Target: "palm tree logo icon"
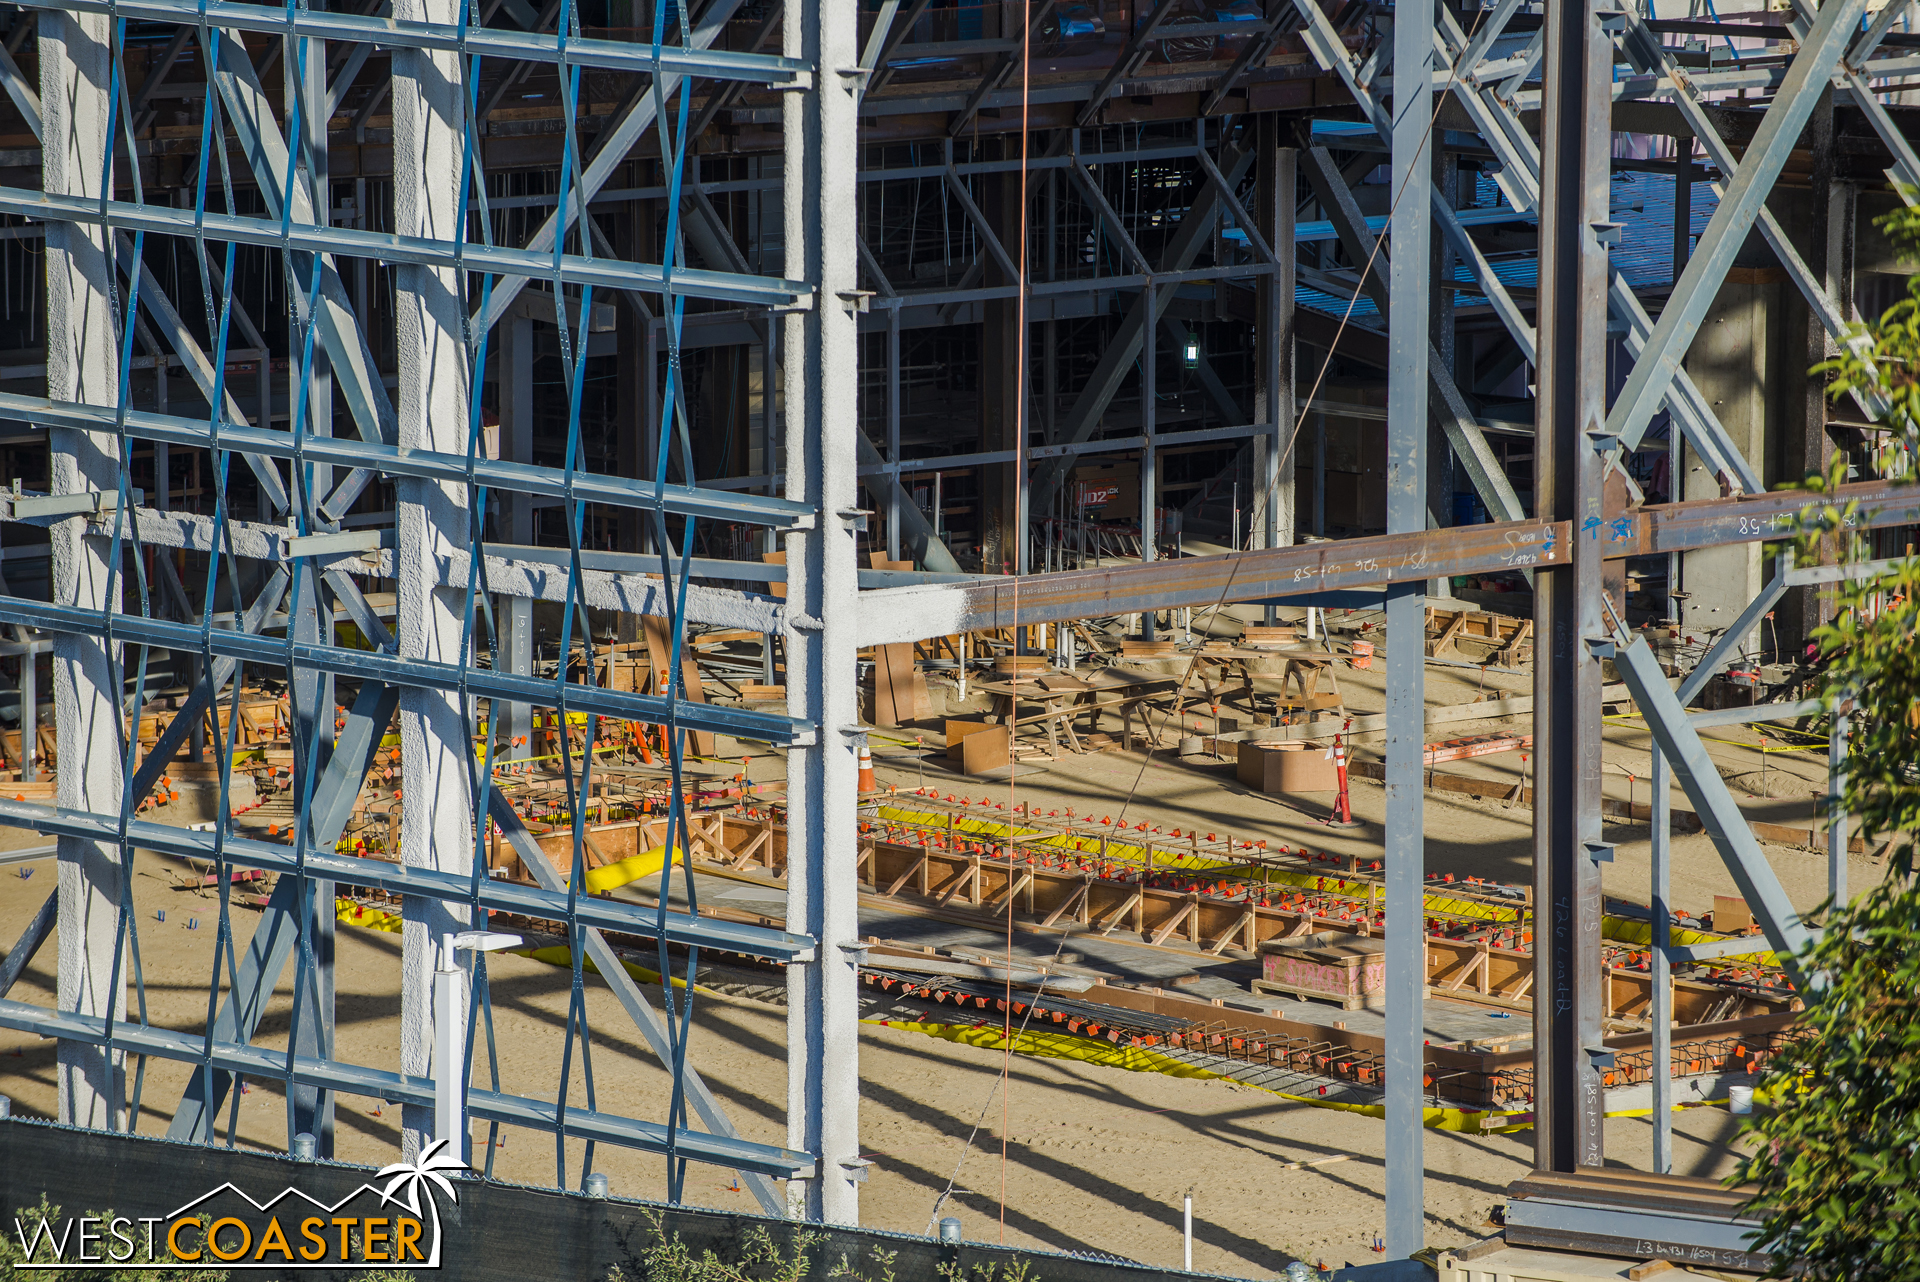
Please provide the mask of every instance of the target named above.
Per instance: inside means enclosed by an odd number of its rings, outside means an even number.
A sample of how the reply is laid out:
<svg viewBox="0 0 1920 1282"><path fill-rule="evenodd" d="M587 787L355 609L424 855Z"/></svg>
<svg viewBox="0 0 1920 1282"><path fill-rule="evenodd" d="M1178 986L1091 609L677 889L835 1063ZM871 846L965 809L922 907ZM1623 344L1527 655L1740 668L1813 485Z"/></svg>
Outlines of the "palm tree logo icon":
<svg viewBox="0 0 1920 1282"><path fill-rule="evenodd" d="M375 1178L389 1180L380 1195L382 1203L403 1207L417 1219L423 1216L421 1205L423 1189L425 1193L426 1213L433 1225L433 1247L425 1268L435 1268L440 1264L441 1228L433 1190L436 1186L455 1205L458 1201L457 1190L445 1173L469 1170L468 1165L450 1153L451 1140L441 1138L425 1148L413 1162L394 1163L379 1170Z"/></svg>

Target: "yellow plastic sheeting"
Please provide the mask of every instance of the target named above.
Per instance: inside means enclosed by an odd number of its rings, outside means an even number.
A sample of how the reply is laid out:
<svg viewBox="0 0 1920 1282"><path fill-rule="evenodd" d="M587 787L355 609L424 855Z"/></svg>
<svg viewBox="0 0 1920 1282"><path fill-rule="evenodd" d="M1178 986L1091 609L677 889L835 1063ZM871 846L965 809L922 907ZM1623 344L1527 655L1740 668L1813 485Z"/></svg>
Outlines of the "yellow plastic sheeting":
<svg viewBox="0 0 1920 1282"><path fill-rule="evenodd" d="M621 887L640 879L661 872L666 863L667 847L655 847L611 864L588 870L584 879L586 889L592 893L600 893ZM681 850L676 846L671 852L676 860L683 858Z"/></svg>
<svg viewBox="0 0 1920 1282"><path fill-rule="evenodd" d="M1015 1033L1012 1046L1015 1053L1045 1058L1061 1058L1143 1072L1156 1072L1175 1077L1204 1080L1230 1080L1242 1085L1253 1085L1143 1048L1117 1046L1065 1033ZM1001 1031L988 1027L880 1020L867 1022L917 1032L940 1039L992 1050L1003 1050L1009 1044ZM1424 1111L1426 1128L1478 1134L1488 1114L1460 1109L1429 1108ZM1279 1097L1296 1103L1384 1118L1384 1106L1344 1103L1274 1091Z"/></svg>
<svg viewBox="0 0 1920 1282"><path fill-rule="evenodd" d="M391 933L400 933L402 929L401 915L367 907L351 899L337 898L336 903L336 919L346 924Z"/></svg>
<svg viewBox="0 0 1920 1282"><path fill-rule="evenodd" d="M1379 883L1350 880L1337 873L1300 872L1193 855L1161 847L1153 848L1153 867L1182 872L1216 872L1229 877L1310 891L1322 891L1378 902ZM1037 829L1010 826L996 820L955 817L954 832L970 837L1020 841L1028 845L1061 848L1074 855L1099 857L1101 849L1098 838L1062 833L1044 835ZM1425 897L1426 910L1493 920L1510 920L1525 907L1522 903L1494 904L1431 893ZM883 805L877 812L881 819L933 828L944 827L946 814ZM1144 866L1149 847L1107 839L1106 857Z"/></svg>
<svg viewBox="0 0 1920 1282"><path fill-rule="evenodd" d="M1603 919L1603 937L1616 942L1634 944L1650 948L1652 939L1652 922L1610 916ZM1672 944L1679 946L1713 943L1728 937L1715 933L1674 927L1669 931ZM1772 967L1778 964L1774 953L1768 950L1726 957L1722 964L1733 966L1759 966Z"/></svg>
<svg viewBox="0 0 1920 1282"><path fill-rule="evenodd" d="M565 946L552 946L526 950L510 950L520 955L558 967L570 968L572 964L571 949ZM659 973L623 959L623 965L631 977L640 982L657 985L660 981ZM586 972L596 974L600 973L594 962L589 958L582 964ZM676 977L672 979L673 986L684 989L688 986L684 980ZM705 993L712 991L697 985L695 991Z"/></svg>
<svg viewBox="0 0 1920 1282"><path fill-rule="evenodd" d="M1141 1072L1156 1072L1177 1077L1215 1080L1221 1076L1143 1048L1112 1045L1085 1038L1049 1032L1016 1032L1012 1040L1015 1053L1044 1058L1070 1059ZM911 1031L949 1041L992 1050L1004 1050L1009 1045L1001 1030L980 1026L965 1026L894 1020L868 1020L864 1022Z"/></svg>
<svg viewBox="0 0 1920 1282"><path fill-rule="evenodd" d="M349 899L336 899L336 918L345 924L391 933L400 933L402 928L401 915L367 907ZM530 949L513 949L507 951L558 967L570 968L572 963L571 950L564 945ZM660 981L659 973L630 962L622 961L628 972L638 982L657 985ZM583 965L587 972L599 974L597 966L589 958ZM687 986L683 979L673 978L675 987L683 988ZM706 993L711 991L696 984L695 991Z"/></svg>

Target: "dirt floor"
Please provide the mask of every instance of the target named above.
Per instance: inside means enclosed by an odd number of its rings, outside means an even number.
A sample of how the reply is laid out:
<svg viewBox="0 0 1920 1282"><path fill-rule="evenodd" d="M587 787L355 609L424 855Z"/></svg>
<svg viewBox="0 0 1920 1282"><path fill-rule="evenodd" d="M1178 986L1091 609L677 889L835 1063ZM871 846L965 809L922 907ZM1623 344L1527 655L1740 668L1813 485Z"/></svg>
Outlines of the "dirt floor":
<svg viewBox="0 0 1920 1282"><path fill-rule="evenodd" d="M1181 1194L1195 1191L1195 1267L1236 1276L1268 1276L1296 1257L1333 1265L1366 1261L1382 1224L1383 1128L1378 1119L1300 1105L1247 1086L1059 1061L1018 1058L869 1024L862 1027L862 1135L873 1173L861 1196L864 1224L920 1233L939 1215L959 1215L968 1237L1070 1251L1098 1251L1163 1265L1179 1264ZM746 999L701 995L691 1054L747 1138L784 1144L785 1009ZM170 889L171 863L142 855L136 875L149 1018L158 1025L198 1031L215 937L213 903ZM569 972L510 954L492 961L502 1089L550 1098L568 1001ZM1430 1241L1449 1244L1482 1236L1506 1185L1529 1168L1530 1136L1471 1136L1426 1133ZM343 927L338 940L339 1055L384 1068L398 1063L398 935ZM606 990L590 978L587 993L599 1107L632 1116L664 1116L668 1081ZM0 1031L0 1089L23 1115L51 1117L56 1105L53 1043ZM370 1099L341 1098L337 1115L338 1156L374 1165L397 1157L399 1110ZM1722 1169L1733 1119L1716 1107L1677 1114L1679 1171L1712 1175ZM256 1085L240 1098L238 1142L281 1151L286 1137L286 1104L279 1091ZM509 1132L494 1154L496 1177L543 1185L556 1179L554 1147L525 1132ZM601 1147L594 1158L618 1196L662 1197L666 1189L660 1160ZM161 1134L186 1082L186 1065L152 1062L144 1080L140 1130ZM54 875L50 862L0 903L0 936L17 937ZM688 1200L732 1210L754 1209L725 1171L694 1167ZM1645 1167L1651 1132L1644 1118L1608 1122L1610 1161ZM45 1006L53 1003L53 954L39 956L10 996ZM285 984L258 1042L283 1048L291 994ZM244 942L258 915L236 911L233 929ZM583 1152L571 1144L566 1178L577 1186ZM584 1075L576 1068L570 1098L584 1102ZM150 904L168 905L168 921L156 922Z"/></svg>
<svg viewBox="0 0 1920 1282"><path fill-rule="evenodd" d="M1195 1192L1195 1266L1234 1276L1268 1276L1296 1257L1333 1266L1368 1261L1382 1224L1383 1126L1378 1119L1297 1104L1248 1086L1025 1057L1021 1059L871 1024L862 1028L862 1134L873 1173L861 1196L864 1224L920 1234L941 1214L960 1215L968 1237L1178 1265L1182 1192ZM1023 767L1015 781L962 780L943 766L938 723L875 733L881 784L914 785L1146 820L1379 858L1383 804L1379 785L1357 780L1351 795L1362 828L1337 833L1320 825L1329 797L1286 801L1247 792L1227 760L1109 752ZM749 1139L785 1143L784 1008L736 997L702 996L691 1055ZM180 1030L201 1029L215 942L215 901L173 887L173 862L142 853L134 890L150 1020ZM568 1000L568 972L518 956L495 958L493 988L503 1090L552 1097ZM1482 1236L1507 1184L1529 1168L1531 1137L1426 1133L1430 1242L1447 1245ZM1520 884L1531 876L1530 810L1431 792L1426 801L1427 869ZM398 1066L398 936L343 927L337 975L340 1057L385 1069ZM1710 732L1709 750L1751 817L1813 825L1824 751L1764 752L1754 730L1732 726ZM631 1116L664 1117L668 1081L603 986L589 978L587 995L599 1107ZM53 1043L0 1031L0 1089L23 1115L50 1116L55 1108ZM1716 1107L1677 1113L1677 1173L1717 1177L1728 1169L1735 1119ZM1736 887L1706 836L1675 837L1673 903L1698 915ZM339 1101L339 1156L380 1164L397 1156L399 1111L367 1099ZM1606 730L1606 795L1645 802L1648 736L1635 718L1618 716ZM0 943L14 941L54 885L51 860L0 871ZM1617 859L1603 873L1609 896L1647 902L1648 825L1607 820ZM1825 852L1768 845L1766 852L1795 905L1809 909L1827 894ZM496 1176L542 1185L556 1180L554 1148L526 1132L511 1132L493 1153ZM286 1145L286 1103L276 1091L255 1086L240 1100L238 1142L278 1150ZM1530 676L1430 666L1429 702L1463 703L1483 691L1528 692ZM660 1197L666 1189L661 1161L603 1147L593 1159L619 1196ZM185 1065L153 1063L145 1076L140 1130L162 1133L185 1081ZM1646 1169L1652 1128L1644 1117L1608 1121L1608 1162ZM753 1210L726 1172L696 1167L687 1196L699 1204ZM53 1005L54 952L47 948L8 997ZM1377 711L1382 703L1379 671L1340 673L1353 713ZM1513 754L1448 765L1447 770L1519 779L1524 763ZM1434 739L1530 727L1524 718L1448 724ZM1880 878L1877 864L1855 855L1847 873L1855 894ZM258 1040L284 1045L289 988ZM754 779L778 778L785 762L761 749L750 770ZM566 1157L566 1180L577 1187L583 1154L575 1144ZM244 942L258 914L236 909L233 928ZM0 848L41 843L33 833L3 832ZM570 1100L583 1104L585 1082L576 1057ZM1380 740L1360 738L1364 757Z"/></svg>

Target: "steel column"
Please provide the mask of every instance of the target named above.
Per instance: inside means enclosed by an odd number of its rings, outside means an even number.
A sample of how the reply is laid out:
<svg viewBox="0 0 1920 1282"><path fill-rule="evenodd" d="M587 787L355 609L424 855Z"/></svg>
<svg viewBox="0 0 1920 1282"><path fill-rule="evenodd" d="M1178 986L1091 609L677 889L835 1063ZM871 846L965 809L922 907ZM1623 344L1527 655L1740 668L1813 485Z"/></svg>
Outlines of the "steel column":
<svg viewBox="0 0 1920 1282"><path fill-rule="evenodd" d="M858 941L857 890L858 719L856 685L857 571L854 511L857 506L857 320L852 308L859 279L854 239L858 75L858 14L835 0L789 0L783 25L783 53L818 68L813 91L783 97L785 272L813 286L812 307L783 317L788 494L816 508L815 528L789 536L787 661L791 711L812 724L812 738L789 753L788 924L819 940L816 956L788 969L788 1144L818 1157L814 1178L789 1184L788 1211L798 1219L856 1224L860 1165L857 954L847 949Z"/></svg>
<svg viewBox="0 0 1920 1282"><path fill-rule="evenodd" d="M1387 594L1385 797L1386 953L1386 1254L1391 1259L1407 1258L1424 1246L1424 801L1421 775L1425 736L1424 584L1418 579L1389 586ZM1389 294L1392 314L1412 321L1390 326L1386 500L1388 534L1420 532L1427 528L1428 390L1431 346L1426 322L1430 298L1433 98L1427 88L1433 56L1433 5L1414 2L1396 10L1393 37L1394 64L1414 92L1396 92L1392 105Z"/></svg>
<svg viewBox="0 0 1920 1282"><path fill-rule="evenodd" d="M522 309L504 313L497 331L500 342L499 361L501 457L513 462L531 464L534 408L534 322ZM517 595L501 602L504 669L519 676L533 676L533 602ZM534 544L533 497L525 492L500 490L505 540L520 547ZM501 754L509 759L532 755L533 709L526 703L508 703L503 706L507 740Z"/></svg>
<svg viewBox="0 0 1920 1282"><path fill-rule="evenodd" d="M1849 902L1848 883L1849 824L1844 802L1848 776L1847 759L1849 750L1850 716L1844 704L1832 710L1829 735L1828 892L1836 911Z"/></svg>
<svg viewBox="0 0 1920 1282"><path fill-rule="evenodd" d="M1669 768L1664 754L1656 744L1652 750L1650 775L1651 799L1651 867L1650 910L1651 916L1652 1050L1653 1172L1668 1175L1673 1170L1671 1113L1673 1102L1672 1073L1672 1020L1673 996L1670 954L1672 921L1670 903L1671 816Z"/></svg>
<svg viewBox="0 0 1920 1282"><path fill-rule="evenodd" d="M1608 262L1594 226L1608 219L1611 47L1596 11L1576 0L1551 0L1544 21L1540 289L1535 501L1539 517L1570 520L1570 544L1558 567L1537 576L1535 700L1537 774L1534 839L1536 937L1535 1032L1535 1162L1542 1170L1570 1171L1602 1162L1602 1084L1595 1058L1601 1045L1600 884L1601 667L1584 640L1604 633L1601 566L1604 461L1588 436L1605 424Z"/></svg>
<svg viewBox="0 0 1920 1282"><path fill-rule="evenodd" d="M394 227L398 234L453 242L465 239L460 214L461 159L466 129L465 60L452 51L412 49L393 52ZM460 284L453 270L414 263L396 266L397 413L401 446L465 455L470 391ZM456 692L406 688L400 695L402 778L407 803L402 818L401 861L405 867L465 875L474 856L467 734ZM464 484L408 479L398 481L397 638L402 656L452 664L472 662L462 651L464 595L441 587L439 558L468 558L470 494ZM467 909L438 899L407 898L403 904L401 1071L425 1078L432 1069L434 975L440 938L467 925ZM431 1107L411 1104L403 1110L402 1147L410 1159L433 1139ZM457 21L458 0L397 0L393 14L398 21ZM457 1036L464 1038L465 1002L453 1014Z"/></svg>
<svg viewBox="0 0 1920 1282"><path fill-rule="evenodd" d="M1297 247L1294 230L1298 150L1279 146L1278 119L1269 115L1258 120L1255 225L1275 254L1281 271L1258 281L1256 311L1259 324L1259 359L1256 372L1254 421L1268 426L1268 433L1252 438L1258 518L1252 522L1254 549L1287 546L1294 541L1296 519L1294 478L1296 449L1295 354L1293 323ZM1268 608L1268 623L1273 622L1273 608Z"/></svg>
<svg viewBox="0 0 1920 1282"><path fill-rule="evenodd" d="M96 201L101 197L102 162L109 154L110 23L106 17L47 11L38 22L44 128L43 179L46 191ZM54 223L46 227L47 385L52 397L113 403L117 400L116 316L109 308L113 271L104 228ZM55 634L53 664L56 725L61 752L57 799L62 807L118 813L122 787L120 680L110 644L97 632ZM108 841L60 840L58 1005L64 1011L119 1020L124 1016L128 975L117 955L119 903L123 891L119 852ZM62 1040L58 1048L59 1121L73 1126L119 1128L124 1100L123 1055L82 1043ZM93 612L118 611L110 596L109 542L83 516L58 521L50 527L53 601ZM115 491L121 463L115 435L102 429L49 428L52 493Z"/></svg>

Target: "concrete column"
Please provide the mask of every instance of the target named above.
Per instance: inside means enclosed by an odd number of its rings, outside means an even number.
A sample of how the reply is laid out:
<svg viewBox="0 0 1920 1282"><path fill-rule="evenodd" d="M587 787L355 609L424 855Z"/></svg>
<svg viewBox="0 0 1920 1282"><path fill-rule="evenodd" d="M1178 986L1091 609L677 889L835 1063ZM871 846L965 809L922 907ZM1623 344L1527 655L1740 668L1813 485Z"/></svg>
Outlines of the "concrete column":
<svg viewBox="0 0 1920 1282"><path fill-rule="evenodd" d="M533 379L534 335L533 320L515 308L498 325L502 454L505 459L521 463L532 462ZM533 603L528 597L501 597L501 616L506 670L519 675L533 674ZM534 542L532 496L525 493L502 493L503 541L528 546ZM506 704L503 717L508 742L502 752L511 759L531 753L533 708L525 704Z"/></svg>
<svg viewBox="0 0 1920 1282"><path fill-rule="evenodd" d="M1781 295L1785 273L1770 266L1737 266L1731 269L1686 356L1686 369L1717 414L1731 440L1763 479L1776 475L1769 445L1780 414L1785 385L1784 361L1802 359L1798 343L1790 356L1782 353ZM1682 556L1682 632L1704 641L1727 629L1765 584L1761 543L1689 551ZM1720 481L1690 448L1684 448L1681 496L1687 500L1719 497ZM1763 638L1761 625L1743 643L1751 648Z"/></svg>
<svg viewBox="0 0 1920 1282"><path fill-rule="evenodd" d="M857 78L839 73L859 62L855 8L832 0L788 0L782 53L823 69L811 91L786 93L783 102L785 275L814 285L814 307L783 317L787 495L817 508L816 528L788 536L787 673L790 712L812 725L815 743L795 746L789 756L788 923L818 941L816 959L788 967L789 1147L818 1155L816 1175L789 1185L789 1208L794 1217L848 1225L858 1222L859 1096L857 957L843 946L857 942L857 711L854 621L858 612L856 541L847 512L857 505L857 328L844 296L858 287L854 241Z"/></svg>
<svg viewBox="0 0 1920 1282"><path fill-rule="evenodd" d="M110 72L109 18L47 11L39 21L44 188L48 193L98 198L107 143ZM51 398L111 406L117 397L117 356L108 304L111 269L102 229L50 222L46 240L48 393ZM53 665L56 728L62 749L57 792L60 806L107 814L118 813L123 779L118 731L117 674L107 646L96 636L55 633ZM113 982L121 878L117 851L110 844L59 840L59 927L58 1002L61 1011L122 1018L126 1003L126 970ZM58 1047L59 1121L76 1127L119 1128L124 1104L124 1057L65 1040ZM85 518L71 516L50 527L53 600L58 604L97 611L108 603L108 539L89 533ZM113 434L55 428L51 428L51 493L115 490L120 463Z"/></svg>
<svg viewBox="0 0 1920 1282"><path fill-rule="evenodd" d="M395 51L393 62L394 227L399 234L453 241L463 233L457 216L465 103L463 62L451 51ZM465 449L471 388L455 274L448 270L402 265L396 278L397 411L400 445L458 454ZM407 688L401 695L403 809L401 851L403 865L466 874L472 866L474 836L463 721L455 694ZM398 629L400 653L409 658L460 664L463 593L439 588L438 558L468 556L468 494L462 485L403 479L398 486ZM404 1073L431 1076L433 978L440 935L466 926L466 910L437 901L409 898L404 905L401 1056ZM396 0L393 17L403 21L458 22L458 0ZM413 1156L432 1138L432 1109L413 1105L403 1113L402 1152ZM456 1010L456 1036L464 1037L465 1002Z"/></svg>

